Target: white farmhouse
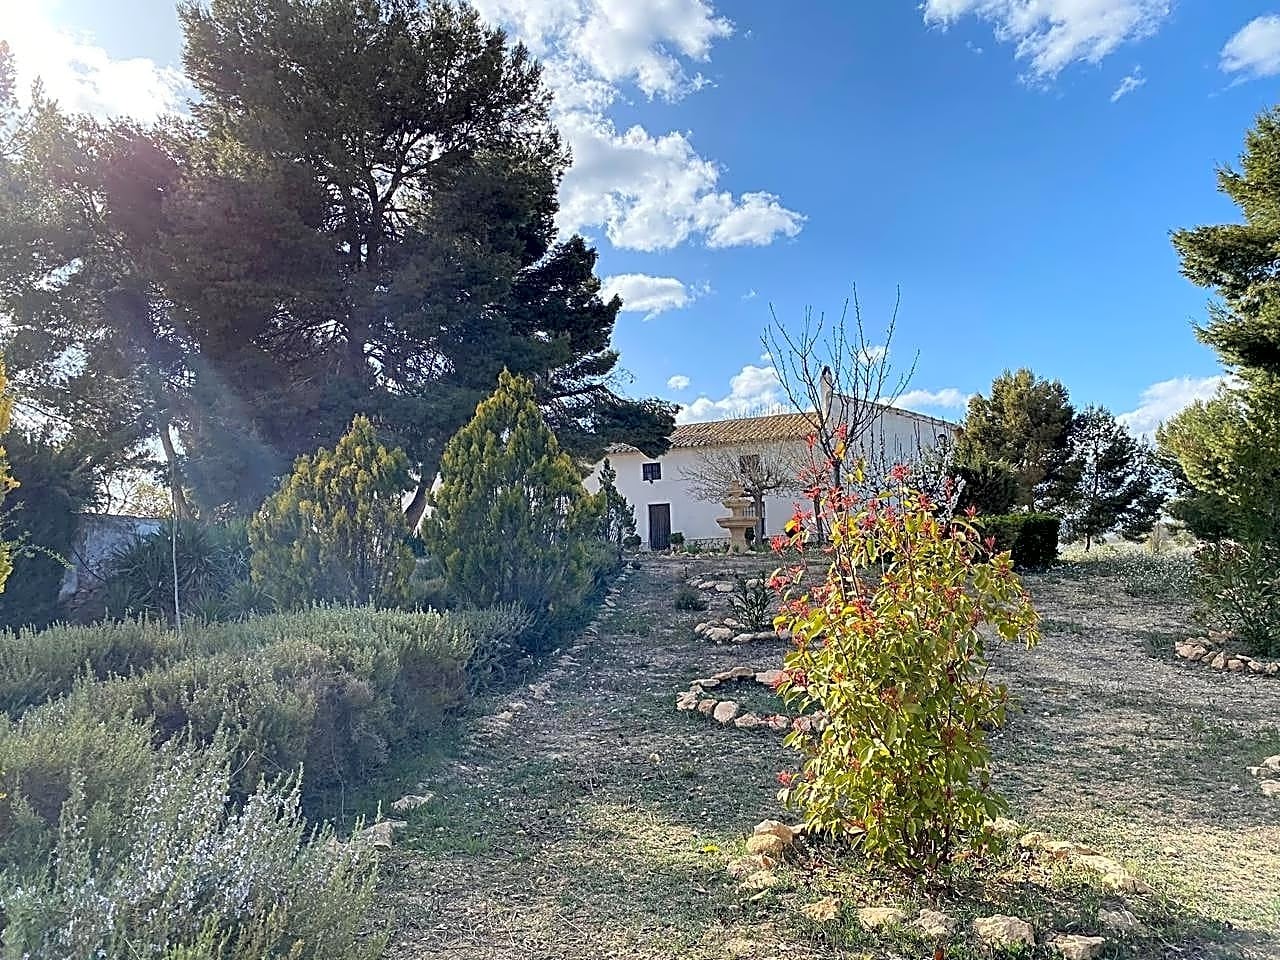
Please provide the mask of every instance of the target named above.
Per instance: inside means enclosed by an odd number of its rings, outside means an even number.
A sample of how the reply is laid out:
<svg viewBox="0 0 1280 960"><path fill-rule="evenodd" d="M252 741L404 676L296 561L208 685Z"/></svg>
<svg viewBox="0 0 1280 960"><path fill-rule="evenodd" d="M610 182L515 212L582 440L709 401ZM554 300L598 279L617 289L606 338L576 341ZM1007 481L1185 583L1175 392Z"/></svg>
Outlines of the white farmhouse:
<svg viewBox="0 0 1280 960"><path fill-rule="evenodd" d="M710 461L722 463L761 457L775 457L780 461L800 462L807 455L807 438L815 432L815 416L810 413L787 413L677 425L668 452L654 459L632 446L614 445L606 454L617 475L616 487L634 507L642 546L656 551L668 547L671 534L679 531L687 542L726 541L726 532L716 521L730 512L720 503L707 497L704 482L697 481ZM911 462L933 448L952 439L958 429L955 424L926 415L882 405L863 441L863 456L876 463ZM778 534L796 510L800 498L796 490L786 490L764 497L764 535ZM589 490L598 490L600 463L585 482Z"/></svg>

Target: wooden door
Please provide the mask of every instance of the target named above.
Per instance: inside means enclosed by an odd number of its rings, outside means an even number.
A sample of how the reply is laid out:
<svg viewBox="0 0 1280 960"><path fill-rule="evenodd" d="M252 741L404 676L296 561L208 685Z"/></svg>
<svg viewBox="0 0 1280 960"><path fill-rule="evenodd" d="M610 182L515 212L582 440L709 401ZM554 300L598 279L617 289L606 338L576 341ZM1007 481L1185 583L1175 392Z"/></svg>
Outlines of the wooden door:
<svg viewBox="0 0 1280 960"><path fill-rule="evenodd" d="M670 504L648 504L648 521L649 543L650 548L654 550L665 550L669 548L671 531Z"/></svg>

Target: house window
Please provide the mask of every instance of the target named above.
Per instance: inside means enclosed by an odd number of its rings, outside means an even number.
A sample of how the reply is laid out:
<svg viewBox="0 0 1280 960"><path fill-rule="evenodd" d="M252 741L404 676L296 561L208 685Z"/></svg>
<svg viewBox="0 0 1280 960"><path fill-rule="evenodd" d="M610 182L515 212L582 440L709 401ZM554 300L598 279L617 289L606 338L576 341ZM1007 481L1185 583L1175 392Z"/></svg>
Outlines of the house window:
<svg viewBox="0 0 1280 960"><path fill-rule="evenodd" d="M756 454L740 455L739 462L740 472L745 476L751 476L759 473L760 469L760 456Z"/></svg>
<svg viewBox="0 0 1280 960"><path fill-rule="evenodd" d="M642 480L649 482L657 481L661 479L661 464L657 462L642 464Z"/></svg>

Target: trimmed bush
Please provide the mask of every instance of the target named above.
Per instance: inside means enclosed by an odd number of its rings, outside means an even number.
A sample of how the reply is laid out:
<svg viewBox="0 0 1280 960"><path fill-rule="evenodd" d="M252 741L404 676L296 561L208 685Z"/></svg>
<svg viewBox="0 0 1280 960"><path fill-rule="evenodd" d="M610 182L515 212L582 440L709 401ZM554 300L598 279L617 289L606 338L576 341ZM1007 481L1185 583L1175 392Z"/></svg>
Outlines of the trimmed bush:
<svg viewBox="0 0 1280 960"><path fill-rule="evenodd" d="M979 517L976 522L984 537L995 537L995 552L1010 551L1015 566L1022 568L1042 568L1050 565L1057 560L1060 523L1059 518L1048 514L1028 513L1015 513L1002 515Z"/></svg>
<svg viewBox="0 0 1280 960"><path fill-rule="evenodd" d="M708 608L709 602L700 592L689 585L681 583L676 589L673 598L673 605L675 609L689 611L703 611Z"/></svg>

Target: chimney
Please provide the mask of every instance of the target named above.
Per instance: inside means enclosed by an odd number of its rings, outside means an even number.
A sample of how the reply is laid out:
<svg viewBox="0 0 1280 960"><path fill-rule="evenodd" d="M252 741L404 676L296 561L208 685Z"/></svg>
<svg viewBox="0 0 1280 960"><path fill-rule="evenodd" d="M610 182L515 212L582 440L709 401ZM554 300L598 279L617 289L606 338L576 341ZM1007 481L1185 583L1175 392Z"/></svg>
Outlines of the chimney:
<svg viewBox="0 0 1280 960"><path fill-rule="evenodd" d="M832 405L835 392L835 382L833 373L830 366L824 365L820 377L819 397L821 406L820 415L823 422L827 422L832 415Z"/></svg>

